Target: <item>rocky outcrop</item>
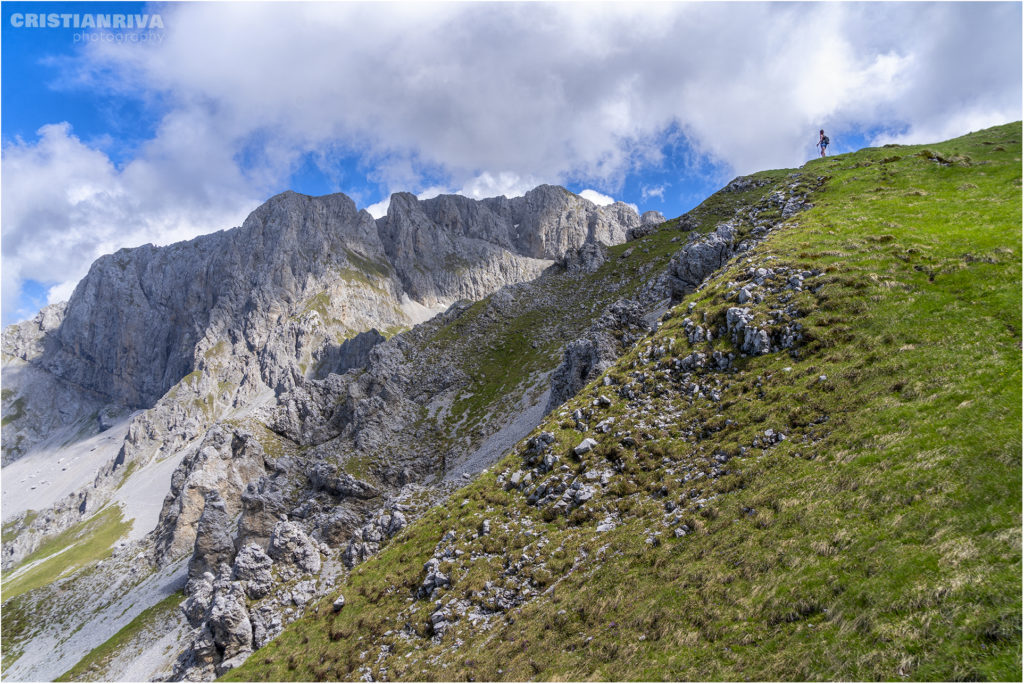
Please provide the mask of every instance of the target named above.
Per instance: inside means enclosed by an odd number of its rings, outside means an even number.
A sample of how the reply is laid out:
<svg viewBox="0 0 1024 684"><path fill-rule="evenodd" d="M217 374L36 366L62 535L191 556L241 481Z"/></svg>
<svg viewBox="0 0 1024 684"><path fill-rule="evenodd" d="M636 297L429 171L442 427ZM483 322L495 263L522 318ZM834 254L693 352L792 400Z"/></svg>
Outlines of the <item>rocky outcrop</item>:
<svg viewBox="0 0 1024 684"><path fill-rule="evenodd" d="M627 231L627 241L633 241L656 232L661 224L667 220L660 212L651 210L646 212L641 216L641 220L639 225L632 227Z"/></svg>
<svg viewBox="0 0 1024 684"><path fill-rule="evenodd" d="M224 518L233 520L242 509L242 493L246 491L250 483L256 481L266 473L267 463L262 447L254 436L242 429L232 429L218 425L211 429L193 453L185 457L172 476L170 490L164 501L158 526L154 532L155 558L162 565L183 555L197 543L197 530L212 497L224 511Z"/></svg>
<svg viewBox="0 0 1024 684"><path fill-rule="evenodd" d="M259 544L247 544L238 553L234 561L233 578L244 583L245 592L249 598L258 599L268 595L274 580L271 571L273 561Z"/></svg>
<svg viewBox="0 0 1024 684"><path fill-rule="evenodd" d="M665 216L660 212L655 210L650 210L645 212L641 216L641 225L657 225L665 222L666 220Z"/></svg>
<svg viewBox="0 0 1024 684"><path fill-rule="evenodd" d="M328 344L318 349L314 354L314 359L316 366L314 373L315 377L322 379L331 374L342 374L351 369L365 367L369 360L370 351L378 344L387 340L376 328L360 333L337 346Z"/></svg>
<svg viewBox="0 0 1024 684"><path fill-rule="evenodd" d="M564 349L562 362L552 373L550 382L551 390L546 412L549 412L580 391L583 387L609 368L628 346L651 330L645 317L648 312L636 301L624 300L615 303L592 325L585 336L570 343Z"/></svg>
<svg viewBox="0 0 1024 684"><path fill-rule="evenodd" d="M230 533L230 523L225 505L216 491L211 491L206 496L204 507L196 528L194 552L188 567L189 579L201 578L207 572L214 573L223 565L229 565L235 556L235 550Z"/></svg>
<svg viewBox="0 0 1024 684"><path fill-rule="evenodd" d="M572 274L586 274L595 272L608 260L607 248L599 243L587 243L582 246L566 253L559 263L568 272Z"/></svg>
<svg viewBox="0 0 1024 684"><path fill-rule="evenodd" d="M673 299L678 300L695 290L711 274L725 264L733 254L736 231L732 223L722 223L714 231L706 236L691 235L691 241L671 260L668 272L668 281Z"/></svg>
<svg viewBox="0 0 1024 684"><path fill-rule="evenodd" d="M321 561L318 549L300 527L290 521L280 521L272 532L268 550L269 557L278 562L288 565L293 566L298 573L317 573L320 569Z"/></svg>
<svg viewBox="0 0 1024 684"><path fill-rule="evenodd" d="M80 431L90 435L103 427L94 416L104 413L108 400L100 393L76 386L41 369L31 362L52 347L52 335L63 321L66 302L45 307L33 319L5 328L2 335L3 373L2 409L4 424L0 439L2 447L2 464L6 465L22 456L35 445L48 438L58 437L63 432L67 438ZM117 408L112 408L113 413L120 413Z"/></svg>

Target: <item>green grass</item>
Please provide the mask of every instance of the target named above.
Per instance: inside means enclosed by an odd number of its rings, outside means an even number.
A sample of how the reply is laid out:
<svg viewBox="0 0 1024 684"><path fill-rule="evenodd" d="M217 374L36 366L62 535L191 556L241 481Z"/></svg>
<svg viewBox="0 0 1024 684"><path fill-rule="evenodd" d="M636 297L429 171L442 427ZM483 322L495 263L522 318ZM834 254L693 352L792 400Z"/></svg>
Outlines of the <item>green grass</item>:
<svg viewBox="0 0 1024 684"><path fill-rule="evenodd" d="M378 279L386 279L390 277L393 272L388 264L376 261L360 255L346 248L345 251L349 261L359 272L374 276Z"/></svg>
<svg viewBox="0 0 1024 684"><path fill-rule="evenodd" d="M152 606L144 610L108 640L94 649L73 667L55 680L60 682L79 681L96 681L110 675L107 671L111 660L116 657L122 658L126 655L122 650L131 647L140 647L145 645L138 643L140 639L150 638L155 635L150 634L154 629L158 629L161 622L171 617L185 597L183 592L178 591Z"/></svg>
<svg viewBox="0 0 1024 684"><path fill-rule="evenodd" d="M5 426L21 418L25 415L25 401L24 397L19 397L11 402L11 408L9 413L0 419L0 427Z"/></svg>
<svg viewBox="0 0 1024 684"><path fill-rule="evenodd" d="M467 434L480 427L486 420L505 409L507 402L518 403L527 382L533 374L551 370L559 363L565 342L583 334L603 309L619 299L633 297L657 270L664 268L688 235L680 231L677 219L668 222L658 231L641 239L609 248L607 261L594 273L579 275L548 273L530 284L530 289L515 302L505 304L506 312L499 314L490 307L491 297L476 302L462 315L438 328L428 340L432 346L462 360L463 370L471 382L454 401L447 431ZM761 201L786 179L787 171L771 171L755 175L764 185L743 192L723 193L711 197L689 214L697 232L709 232L722 220L734 217L738 208Z"/></svg>
<svg viewBox="0 0 1024 684"><path fill-rule="evenodd" d="M51 583L79 569L109 556L113 544L130 530L132 522L122 520L121 509L117 506L108 506L87 520L78 523L59 534L46 540L17 566L5 574L2 584L2 596L5 606L10 599ZM42 561L32 567L26 567L38 561Z"/></svg>
<svg viewBox="0 0 1024 684"><path fill-rule="evenodd" d="M23 529L27 529L38 516L38 512L30 509L25 512L24 516L3 524L2 529L2 543L10 543Z"/></svg>
<svg viewBox="0 0 1024 684"><path fill-rule="evenodd" d="M679 339L684 315L718 321L730 305L727 282L741 278L749 255L754 263L821 270L812 290L791 295L803 314L804 342L797 352L738 359L732 372L718 374L723 401L688 400L660 375L660 360L642 355L644 344L627 353L608 374L627 382L635 371L648 374L641 394L667 423L659 428L618 397L590 420L617 415L616 429L638 436L638 448L624 448L608 435L580 460L568 454L581 437L553 413L541 427L557 434L555 450L576 473L621 464L614 482L568 516L526 504L523 494L498 487L496 473L525 468L521 449L399 535L379 556L356 568L340 590L348 603L335 615L324 600L318 615L301 619L225 679L233 681L355 679L363 666L392 680L820 680L1019 680L1021 669L1021 127L1018 122L927 147L878 148L810 162L803 172L828 176L810 209L678 306L654 338L654 345ZM445 530L455 530L460 559L442 566L454 583L437 598L488 605L485 582L512 589L524 578L536 595L483 629L459 620L437 645L427 638L433 601L407 601L423 578L423 565ZM731 455L724 477L682 481L683 472L710 472L713 454ZM678 539L663 525L666 501L679 501L676 513L692 532ZM785 433L788 439L770 448L753 446L768 427ZM606 388L592 385L566 406L585 408ZM622 520L616 530L598 535L595 524L611 512ZM714 197L705 209L724 218L728 197ZM753 307L762 316L783 303L778 294ZM492 534L475 537L482 519L491 520ZM505 573L525 553L527 561L517 573ZM397 636L408 622L415 636Z"/></svg>
<svg viewBox="0 0 1024 684"><path fill-rule="evenodd" d="M385 328L381 333L386 339L390 339L392 337L408 330L409 328L408 326L400 325L393 325Z"/></svg>

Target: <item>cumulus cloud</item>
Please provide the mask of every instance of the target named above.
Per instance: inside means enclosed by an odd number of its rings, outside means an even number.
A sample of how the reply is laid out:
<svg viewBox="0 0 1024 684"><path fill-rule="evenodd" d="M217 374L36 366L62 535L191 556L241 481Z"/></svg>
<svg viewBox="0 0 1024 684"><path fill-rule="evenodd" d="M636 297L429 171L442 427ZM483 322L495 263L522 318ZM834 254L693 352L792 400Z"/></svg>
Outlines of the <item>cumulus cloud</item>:
<svg viewBox="0 0 1024 684"><path fill-rule="evenodd" d="M67 298L95 258L125 246L147 243L165 244L239 224L247 207L253 207L253 199L224 186L206 185L203 170L176 150L154 146L147 157L135 160L118 170L105 153L84 143L74 135L69 123L42 126L36 143L13 142L4 148L2 195L3 252L2 256L4 312L16 311L21 282L26 279L55 284L48 293L50 303Z"/></svg>
<svg viewBox="0 0 1024 684"><path fill-rule="evenodd" d="M664 201L664 193L668 186L668 184L661 184L663 185L651 186L642 186L641 191L641 195L644 201L654 197L658 198L662 201Z"/></svg>
<svg viewBox="0 0 1024 684"><path fill-rule="evenodd" d="M311 149L326 140L339 141L364 154L386 186L413 187L426 166L444 170L457 188L485 172L557 180L571 176L615 186L635 163L657 161L660 135L679 124L703 151L740 172L806 160L818 126L843 127L871 121L892 121L925 128L962 110L966 101L995 116L1020 111L1020 8L1013 6L912 5L642 4L468 4L403 6L350 4L247 5L244 12L229 3L185 3L168 20L168 39L149 48L97 43L80 77L96 82L116 72L117 86L172 93L183 109L214 102L224 133L241 142L264 132L267 163L286 163L289 150Z"/></svg>
<svg viewBox="0 0 1024 684"><path fill-rule="evenodd" d="M225 227L285 183L303 155L342 154L357 158L369 181L389 190L460 191L472 197L519 194L541 182L586 184L605 194L620 194L628 174L662 163L666 131L677 131L687 142L687 153L728 175L802 163L813 155L819 127L840 142L844 133L875 136L878 140L923 141L1021 117L1021 7L1014 3L789 4L709 3L464 3L394 5L386 3L183 3L160 7L167 27L164 42L145 46L91 43L81 57L63 64L67 87L163 102L167 112L153 136L124 167L115 168L103 153L76 140L68 129L48 129L35 144L10 144L4 151L4 301L22 277L70 282L99 251ZM60 268L34 256L53 250L63 251ZM386 211L387 198L367 207L376 216ZM651 187L644 199L664 196Z"/></svg>
<svg viewBox="0 0 1024 684"><path fill-rule="evenodd" d="M600 193L592 189L585 189L578 193L580 197L588 200L599 206L606 206L611 204L615 201L613 197Z"/></svg>

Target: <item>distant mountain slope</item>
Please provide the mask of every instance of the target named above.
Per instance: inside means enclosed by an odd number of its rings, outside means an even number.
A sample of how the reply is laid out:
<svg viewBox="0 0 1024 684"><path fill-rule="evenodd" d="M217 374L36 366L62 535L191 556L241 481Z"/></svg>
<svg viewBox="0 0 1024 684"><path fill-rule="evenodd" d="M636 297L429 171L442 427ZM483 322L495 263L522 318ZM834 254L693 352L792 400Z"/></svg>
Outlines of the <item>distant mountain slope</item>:
<svg viewBox="0 0 1024 684"><path fill-rule="evenodd" d="M1019 122L929 146L875 148L810 162L802 171L826 180L810 197L815 207L772 229L666 314L658 331L635 346L547 419L493 468L399 533L274 640L226 675L225 680L672 680L813 679L1018 680L1021 672L1021 126ZM755 234L772 217L733 203L729 227L738 241ZM657 249L670 234L663 231L641 239L630 249ZM228 596L231 582L214 586L214 596ZM729 193L718 193L708 204L728 205Z"/></svg>
<svg viewBox="0 0 1024 684"><path fill-rule="evenodd" d="M32 321L6 328L3 337L3 464L31 453L44 464L21 467L17 482L33 491L31 497L6 496L2 519L9 524L29 506L37 514L3 550L5 569L32 552L46 535L57 533L105 506L127 470L178 454L223 416L244 414L323 368L363 364L372 342L353 337L374 327L390 335L428 318L461 298L478 299L507 284L532 280L567 252L586 244L617 244L642 221L634 210L620 203L601 208L561 187L540 186L520 198L476 201L449 195L421 201L408 194L396 194L386 217L376 221L341 193L315 198L288 191L269 200L248 217L242 227L168 246L127 249L97 260L68 303L48 308ZM58 452L114 425L121 432L98 464L44 474Z"/></svg>
<svg viewBox="0 0 1024 684"><path fill-rule="evenodd" d="M110 413L150 408L185 376L219 365L216 381L203 383L219 408L242 405L263 390L289 382L324 346L371 328L387 331L408 328L460 299L478 299L504 285L533 279L556 259L588 242L622 243L629 229L640 225L640 217L623 203L601 208L561 187L541 186L521 197L477 201L450 195L422 201L404 192L394 195L387 217L375 221L343 194L313 197L287 192L270 199L248 217L242 227L163 247L146 246L120 251L97 260L65 306L49 309L44 324L30 322L4 330L4 365L30 365L33 382L19 383L16 374L6 377L4 463L18 457L56 426L95 414L98 402L108 404ZM47 372L64 391L62 416L38 426L18 413L14 403L23 395L30 402L37 374Z"/></svg>
<svg viewBox="0 0 1024 684"><path fill-rule="evenodd" d="M188 243L161 250L142 249L123 288L161 289L176 307L196 306L191 318L205 322L205 336L195 349L196 365L148 409L125 421L101 396L58 378L41 367L62 328L65 306L53 307L33 322L5 330L10 357L5 357L5 438L18 436L29 422L47 441L4 470L4 587L39 587L67 574L55 584L26 592L32 597L4 603L12 615L45 612L51 592L83 591L77 610L48 615L33 645L67 631L83 635L50 654L34 646L12 669L5 654L4 676L46 678L58 675L63 661L112 624L105 612L110 591L96 591L94 562L109 550L101 545L86 557L83 572L41 555L92 534L95 520L119 506L130 528L113 555L128 565L106 564L98 576L122 595L139 594L140 611L153 594L143 566L151 562L172 574L191 555L206 496L216 491L233 516L245 505L295 506L309 487L329 505L309 517L318 537L343 546L368 514L403 486L443 478L446 469L473 457L488 459L498 444L513 443L542 418L548 371L558 364L557 335L583 332L597 310L638 286L631 280L577 299L581 309L533 326L549 337L531 376L474 400L473 431L460 432L460 421L446 408L477 379L461 370L479 349L491 344L508 320L525 317L546 297L553 311L562 306L546 284L510 292L487 309L485 319L438 345L430 332L461 318L478 319L466 301L424 329L390 339L373 330L356 335L340 322L386 328L387 314L408 324L457 296L480 297L505 282L537 277L533 271L551 271L546 282L578 281L580 249L600 264L605 248L643 225L635 211L623 205L599 208L559 187L543 186L521 198L474 201L449 196L421 202L397 195L388 217L376 223L356 214L356 229L336 217L352 207L342 195L315 199L287 193L257 210L243 228L211 237L211 264L234 260L250 264L248 286L226 266L198 268L219 273L194 291L210 290L205 301L190 295L191 283L156 287L186 249L207 250ZM103 301L98 294L118 285L121 266L100 263L82 288L95 304L116 312L112 338L139 326L144 339L183 334L148 307L153 297ZM317 386L342 388L346 402L331 400L332 423L312 433L290 419L287 407L319 397ZM353 497L334 511L341 490L324 489L313 466L322 457L358 475L366 497ZM274 500L280 480L242 502L248 484L286 472L299 487L284 501ZM405 267L437 279L431 284L416 280L419 300L411 300L400 275ZM273 456L309 451L306 456L275 472ZM52 425L85 406L91 413L58 430ZM346 262L334 272L322 266L333 254ZM289 289L304 278L309 298ZM26 635L16 629L5 633L12 644ZM527 239L526 231L546 233L544 239ZM268 315L284 324L263 326ZM31 423L36 405L43 420ZM90 438L98 422L106 430ZM521 256L510 249L546 257ZM68 401L52 401L63 391Z"/></svg>

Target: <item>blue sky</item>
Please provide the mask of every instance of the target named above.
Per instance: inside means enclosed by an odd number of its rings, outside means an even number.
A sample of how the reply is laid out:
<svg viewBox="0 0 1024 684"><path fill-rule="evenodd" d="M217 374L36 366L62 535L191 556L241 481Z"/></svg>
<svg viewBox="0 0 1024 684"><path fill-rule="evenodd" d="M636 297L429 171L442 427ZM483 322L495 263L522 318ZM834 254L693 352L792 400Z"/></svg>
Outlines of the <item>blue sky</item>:
<svg viewBox="0 0 1024 684"><path fill-rule="evenodd" d="M687 211L738 173L798 165L814 156L818 127L829 131L833 154L883 142L928 142L1021 118L1021 4L1015 3L758 4L754 3L565 4L101 3L4 2L2 6L2 324L28 318L46 303L66 299L97 256L148 242L162 244L237 225L264 199L287 188L314 195L343 191L376 216L385 212L389 193L408 190L424 197L451 191L478 197L520 194L540 183L558 183L598 201L618 200L673 216ZM158 27L145 29L31 28L24 15L159 15Z"/></svg>

